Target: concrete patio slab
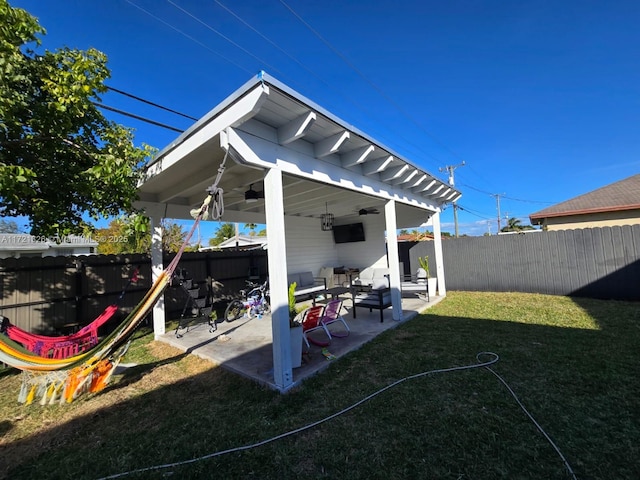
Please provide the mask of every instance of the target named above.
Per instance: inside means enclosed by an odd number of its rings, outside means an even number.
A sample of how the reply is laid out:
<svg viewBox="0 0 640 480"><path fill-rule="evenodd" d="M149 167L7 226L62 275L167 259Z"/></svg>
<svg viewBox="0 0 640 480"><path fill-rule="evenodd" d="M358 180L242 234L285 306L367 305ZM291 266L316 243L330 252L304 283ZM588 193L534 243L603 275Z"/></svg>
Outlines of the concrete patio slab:
<svg viewBox="0 0 640 480"><path fill-rule="evenodd" d="M217 324L217 329L211 332L208 322L196 323L178 331L172 329L157 339L173 346L182 351L196 355L222 367L275 389L273 374L272 329L271 315L265 315L260 318L242 318L230 323L222 322ZM368 312L365 307L357 310L357 318L353 319L351 299L345 296L342 313L351 331L346 338L333 338L327 349L338 358L329 362L322 354L322 347L312 344L308 350L303 344L303 361L301 366L293 370L294 386L327 367L330 363L359 348L381 333L398 325L441 301L444 297L432 296L429 302L416 298L402 298L403 318L400 322L391 319L391 308L384 311L384 322L380 322L379 311ZM321 338L322 332L314 332L310 335Z"/></svg>

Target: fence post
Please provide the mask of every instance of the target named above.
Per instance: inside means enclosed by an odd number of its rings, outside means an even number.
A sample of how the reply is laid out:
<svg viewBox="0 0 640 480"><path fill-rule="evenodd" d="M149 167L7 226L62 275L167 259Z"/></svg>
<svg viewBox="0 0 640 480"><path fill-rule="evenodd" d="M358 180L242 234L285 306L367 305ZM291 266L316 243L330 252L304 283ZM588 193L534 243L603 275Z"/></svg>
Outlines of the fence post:
<svg viewBox="0 0 640 480"><path fill-rule="evenodd" d="M76 327L71 329L75 330L81 328L83 324L85 316L84 314L85 310L86 293L83 287L85 283L84 278L86 274L86 267L83 261L78 258L74 260L76 270L75 273L75 309L76 313L75 317Z"/></svg>

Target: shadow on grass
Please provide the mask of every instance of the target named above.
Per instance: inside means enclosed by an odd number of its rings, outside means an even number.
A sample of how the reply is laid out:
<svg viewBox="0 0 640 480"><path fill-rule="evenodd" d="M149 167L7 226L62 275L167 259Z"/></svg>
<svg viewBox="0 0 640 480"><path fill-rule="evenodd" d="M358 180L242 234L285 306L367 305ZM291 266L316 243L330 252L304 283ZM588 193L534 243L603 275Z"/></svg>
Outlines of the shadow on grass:
<svg viewBox="0 0 640 480"><path fill-rule="evenodd" d="M360 349L331 364L329 368L287 395L279 395L217 367L123 400L3 447L1 473L15 480L30 478L94 478L137 468L185 460L221 450L259 441L330 415L399 378L430 370L475 363L475 354L481 351L494 351L502 358L495 367L564 452L579 478L639 478L640 438L637 371L638 309L604 302L576 300L598 323L599 329L561 328L502 320L474 319L444 314L425 314L384 333ZM503 386L490 375L478 370L428 376L400 385L341 417L308 432L249 451L126 478L161 478L172 473L181 478L239 478L399 478L568 478L560 460L511 399ZM79 401L79 406L116 394L118 383L102 395ZM180 364L188 355L154 363L154 370L168 363ZM133 385L139 373L134 372L125 385ZM55 464L55 477L47 476Z"/></svg>

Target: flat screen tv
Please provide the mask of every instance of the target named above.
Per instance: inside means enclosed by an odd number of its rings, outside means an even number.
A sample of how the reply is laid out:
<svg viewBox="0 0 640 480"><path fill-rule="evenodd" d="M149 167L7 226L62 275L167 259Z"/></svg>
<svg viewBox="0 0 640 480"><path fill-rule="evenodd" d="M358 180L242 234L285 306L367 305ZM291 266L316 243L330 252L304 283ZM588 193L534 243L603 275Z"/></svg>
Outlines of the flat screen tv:
<svg viewBox="0 0 640 480"><path fill-rule="evenodd" d="M354 223L352 224L333 226L333 232L334 240L336 244L343 243L358 242L365 241L365 237L364 232L363 223Z"/></svg>

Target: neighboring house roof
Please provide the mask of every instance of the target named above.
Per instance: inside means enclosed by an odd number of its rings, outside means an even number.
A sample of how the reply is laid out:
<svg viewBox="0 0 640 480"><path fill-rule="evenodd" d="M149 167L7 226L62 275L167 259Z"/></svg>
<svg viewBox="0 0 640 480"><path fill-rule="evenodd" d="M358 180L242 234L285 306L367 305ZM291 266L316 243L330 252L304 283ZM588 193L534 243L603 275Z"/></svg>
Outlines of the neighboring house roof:
<svg viewBox="0 0 640 480"><path fill-rule="evenodd" d="M238 248L242 249L265 248L267 244L267 237L254 235L255 236L239 235L236 237L232 237L222 242L216 246L201 249L201 250L210 249L227 249Z"/></svg>
<svg viewBox="0 0 640 480"><path fill-rule="evenodd" d="M432 234L422 233L414 234L416 233L410 233L406 234L401 234L397 236L397 241L400 242L418 241L433 240L434 238Z"/></svg>
<svg viewBox="0 0 640 480"><path fill-rule="evenodd" d="M534 213L529 216L531 223L536 224L540 223L544 218L606 212L610 212L640 209L640 173L627 178L557 204Z"/></svg>
<svg viewBox="0 0 640 480"><path fill-rule="evenodd" d="M40 253L44 256L55 256L61 253L64 254L68 253L72 255L89 253L89 249L97 247L98 243L87 237L81 236L70 235L57 239L52 239L26 234L0 234L0 252L12 254L29 254Z"/></svg>

